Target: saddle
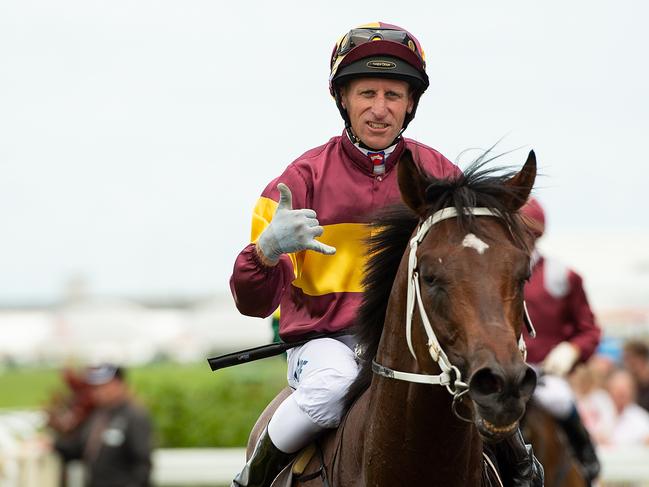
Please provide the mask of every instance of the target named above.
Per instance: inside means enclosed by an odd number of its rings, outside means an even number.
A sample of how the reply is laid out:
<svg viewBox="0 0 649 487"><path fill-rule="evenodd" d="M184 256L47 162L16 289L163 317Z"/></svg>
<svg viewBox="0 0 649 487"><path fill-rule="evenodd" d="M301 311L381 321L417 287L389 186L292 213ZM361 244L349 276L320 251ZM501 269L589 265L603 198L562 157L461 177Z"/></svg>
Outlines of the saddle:
<svg viewBox="0 0 649 487"><path fill-rule="evenodd" d="M318 443L314 442L309 445L299 452L296 456L278 475L271 485L271 487L295 487L301 483L321 477L323 487L330 487L327 477L322 449ZM307 467L317 454L319 464L318 468L315 472L307 474L304 473Z"/></svg>

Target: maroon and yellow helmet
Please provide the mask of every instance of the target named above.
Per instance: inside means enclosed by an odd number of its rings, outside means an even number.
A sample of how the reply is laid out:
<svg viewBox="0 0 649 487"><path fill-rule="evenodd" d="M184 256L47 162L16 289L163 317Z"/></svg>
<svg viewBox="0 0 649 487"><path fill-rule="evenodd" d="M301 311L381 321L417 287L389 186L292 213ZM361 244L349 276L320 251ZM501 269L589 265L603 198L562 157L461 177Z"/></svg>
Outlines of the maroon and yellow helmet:
<svg viewBox="0 0 649 487"><path fill-rule="evenodd" d="M377 22L360 26L351 30L339 39L334 47L330 62L329 89L345 121L349 123L347 114L340 101L339 88L348 80L361 77L376 77L398 79L408 82L411 86L415 103L412 112L406 116L403 129L413 119L420 96L429 87L429 79L426 73L425 55L418 40L406 30L391 24Z"/></svg>

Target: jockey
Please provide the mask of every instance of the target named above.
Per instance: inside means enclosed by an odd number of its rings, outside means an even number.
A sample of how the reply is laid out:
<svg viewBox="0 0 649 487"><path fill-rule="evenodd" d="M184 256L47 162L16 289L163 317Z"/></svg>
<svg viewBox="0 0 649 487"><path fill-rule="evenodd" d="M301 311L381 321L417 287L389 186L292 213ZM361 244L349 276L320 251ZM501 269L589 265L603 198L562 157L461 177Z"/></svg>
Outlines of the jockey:
<svg viewBox="0 0 649 487"><path fill-rule="evenodd" d="M575 365L589 359L598 345L601 333L587 299L582 283L582 278L573 270L554 259L542 256L536 247L532 255L532 274L524 292L528 312L537 332L536 339L527 340L528 362L537 365L545 374L539 381L533 397L554 416L565 431L568 438L588 480L592 481L597 477L600 467L594 447L577 411L572 391L565 378ZM531 197L521 211L537 241L545 232L545 213L537 200Z"/></svg>
<svg viewBox="0 0 649 487"><path fill-rule="evenodd" d="M237 308L248 316L267 317L281 304L280 337L287 342L315 334L336 334L326 338L318 337L288 352L288 383L294 391L277 409L260 438L249 461L233 482L234 487L268 486L295 453L327 429L337 427L345 411L344 396L358 373L354 337L345 331L351 327L362 298L362 273L366 250L363 243L370 230L365 224L370 213L400 201L396 165L405 149L410 150L415 161L424 171L438 178L447 178L459 173L459 169L436 150L401 135L414 117L421 96L429 85L423 50L415 37L400 27L376 22L352 29L336 43L330 61L329 89L345 123L342 134L300 156L264 188L253 212L251 241L236 258L230 285Z"/></svg>

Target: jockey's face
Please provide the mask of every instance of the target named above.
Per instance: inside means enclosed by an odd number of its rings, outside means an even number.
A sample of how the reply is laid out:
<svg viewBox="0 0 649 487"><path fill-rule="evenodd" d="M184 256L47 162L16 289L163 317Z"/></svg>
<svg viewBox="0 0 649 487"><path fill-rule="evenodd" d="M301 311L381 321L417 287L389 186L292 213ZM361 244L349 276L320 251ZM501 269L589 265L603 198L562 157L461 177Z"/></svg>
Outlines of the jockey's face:
<svg viewBox="0 0 649 487"><path fill-rule="evenodd" d="M354 134L369 148L379 150L387 147L398 135L403 125L406 114L412 111L414 103L410 88L407 82L399 80L376 78L359 78L352 80L341 89L341 101L348 114Z"/></svg>

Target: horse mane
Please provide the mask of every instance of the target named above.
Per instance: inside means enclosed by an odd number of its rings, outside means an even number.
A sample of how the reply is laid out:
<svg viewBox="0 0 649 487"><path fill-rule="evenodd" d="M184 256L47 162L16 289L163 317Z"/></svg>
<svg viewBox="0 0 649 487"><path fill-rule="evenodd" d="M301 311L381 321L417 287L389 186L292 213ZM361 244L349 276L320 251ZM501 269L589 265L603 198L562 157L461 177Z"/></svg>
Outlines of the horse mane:
<svg viewBox="0 0 649 487"><path fill-rule="evenodd" d="M365 267L363 280L364 292L353 330L360 348L360 370L358 376L347 392L346 401L349 406L370 384L372 376L371 363L376 355L384 324L390 293L402 258L412 235L420 219L414 211L402 203L381 210L371 218L372 235L367 241L369 258ZM529 253L528 239L529 231L518 216L505 206L504 201L514 199L517 188L504 184L518 172L506 167L484 168L493 158L485 160L488 150L462 173L450 178L438 179L423 173L425 181L426 217L445 207L455 207L458 212L457 222L463 230L479 234L474 215L464 213L463 208L486 207L498 213L510 229L515 245Z"/></svg>

